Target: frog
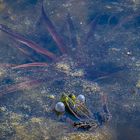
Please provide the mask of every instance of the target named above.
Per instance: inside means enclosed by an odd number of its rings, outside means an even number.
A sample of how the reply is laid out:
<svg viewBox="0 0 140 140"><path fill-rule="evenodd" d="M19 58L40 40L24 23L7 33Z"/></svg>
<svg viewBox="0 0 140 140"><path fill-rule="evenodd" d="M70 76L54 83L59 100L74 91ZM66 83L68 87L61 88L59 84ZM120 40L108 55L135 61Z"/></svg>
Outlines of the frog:
<svg viewBox="0 0 140 140"><path fill-rule="evenodd" d="M106 98L103 94L102 97L102 102L103 100L102 109L103 110L102 112L98 112L92 113L88 107L87 107L86 103L85 96L81 94L76 97L74 94L67 94L63 93L60 98L59 102L57 102L54 109L56 113L61 119L62 120L67 122L73 126L76 130L89 131L95 130L99 127L103 126L103 124L104 124L110 120L111 118L112 117L107 105L106 100Z"/></svg>

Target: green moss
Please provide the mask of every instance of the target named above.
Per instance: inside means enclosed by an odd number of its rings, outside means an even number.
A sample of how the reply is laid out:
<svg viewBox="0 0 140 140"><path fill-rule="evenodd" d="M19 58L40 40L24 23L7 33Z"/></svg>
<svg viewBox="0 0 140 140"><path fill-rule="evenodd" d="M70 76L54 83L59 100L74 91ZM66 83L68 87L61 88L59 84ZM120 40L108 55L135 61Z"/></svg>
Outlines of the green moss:
<svg viewBox="0 0 140 140"><path fill-rule="evenodd" d="M63 137L62 140L111 140L113 136L112 136L110 132L106 130L107 131L102 130L104 131L96 132L92 132L84 133L80 132L76 133L70 133L66 136Z"/></svg>
<svg viewBox="0 0 140 140"><path fill-rule="evenodd" d="M0 12L4 10L5 9L5 5L3 0L0 0Z"/></svg>
<svg viewBox="0 0 140 140"><path fill-rule="evenodd" d="M19 140L37 140L41 138L42 136L41 137L39 129L36 128L38 127L34 128L36 127L32 128L29 132L28 125L27 126L25 125L18 125L14 127L16 128L15 129L16 133L15 138Z"/></svg>
<svg viewBox="0 0 140 140"><path fill-rule="evenodd" d="M42 124L44 123L44 119L42 118L38 118L34 117L32 118L26 122L22 123L12 123L13 125L13 129L14 127L15 133L14 138L20 140L34 140L43 139L44 135L44 133L43 135L44 131L47 131L47 128L41 128L43 127Z"/></svg>

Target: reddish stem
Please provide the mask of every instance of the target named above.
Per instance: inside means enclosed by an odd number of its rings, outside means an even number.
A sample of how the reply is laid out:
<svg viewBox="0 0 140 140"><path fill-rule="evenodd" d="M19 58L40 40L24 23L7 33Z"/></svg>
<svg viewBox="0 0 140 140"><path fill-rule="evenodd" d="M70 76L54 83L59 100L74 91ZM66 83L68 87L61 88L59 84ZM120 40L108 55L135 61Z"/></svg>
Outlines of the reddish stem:
<svg viewBox="0 0 140 140"><path fill-rule="evenodd" d="M48 64L47 63L39 62L35 62L31 63L23 64L12 67L14 69L22 68L33 67L41 67L48 66Z"/></svg>
<svg viewBox="0 0 140 140"><path fill-rule="evenodd" d="M42 15L45 20L46 25L47 29L51 35L53 39L56 43L58 47L62 54L65 54L66 52L66 48L65 50L66 44L65 46L64 42L57 32L51 20L50 20L45 12L45 10L42 2Z"/></svg>
<svg viewBox="0 0 140 140"><path fill-rule="evenodd" d="M6 33L10 36L17 41L18 41L23 44L29 46L27 47L31 48L37 52L45 55L54 60L56 59L56 56L54 54L38 45L32 41L27 39L23 36L10 30L7 26L0 24L0 30Z"/></svg>

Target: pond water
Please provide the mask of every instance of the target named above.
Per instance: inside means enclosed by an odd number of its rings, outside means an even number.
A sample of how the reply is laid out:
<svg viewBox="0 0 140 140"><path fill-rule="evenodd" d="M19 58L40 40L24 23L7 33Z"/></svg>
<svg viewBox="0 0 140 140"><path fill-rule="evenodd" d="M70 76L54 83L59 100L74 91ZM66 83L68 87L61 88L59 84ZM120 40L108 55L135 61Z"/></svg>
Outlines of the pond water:
<svg viewBox="0 0 140 140"><path fill-rule="evenodd" d="M139 0L61 0L44 0L43 5L44 9L42 11L42 1L36 0L0 0L0 140L52 140L58 139L64 140L66 139L75 140L79 139L107 140L111 139L116 140L139 140L140 124L140 46L140 4ZM112 115L112 118L109 123L93 132L82 132L75 130L68 122L61 122L52 110L55 104L59 100L62 93L68 94L72 93L76 95L83 94L86 98L86 104L92 113L102 110L101 92L107 96L107 101L108 107ZM44 11L47 16L45 18Z"/></svg>

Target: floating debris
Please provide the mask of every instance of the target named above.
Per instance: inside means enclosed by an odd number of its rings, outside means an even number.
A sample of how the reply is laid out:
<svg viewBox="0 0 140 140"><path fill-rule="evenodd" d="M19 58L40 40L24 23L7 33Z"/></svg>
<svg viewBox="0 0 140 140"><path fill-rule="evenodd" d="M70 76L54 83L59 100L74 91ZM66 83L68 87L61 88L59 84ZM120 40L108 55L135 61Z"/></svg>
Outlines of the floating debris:
<svg viewBox="0 0 140 140"><path fill-rule="evenodd" d="M47 95L47 97L51 99L55 99L55 96L53 95Z"/></svg>
<svg viewBox="0 0 140 140"><path fill-rule="evenodd" d="M139 88L140 88L140 80L138 80L136 84L136 87Z"/></svg>

